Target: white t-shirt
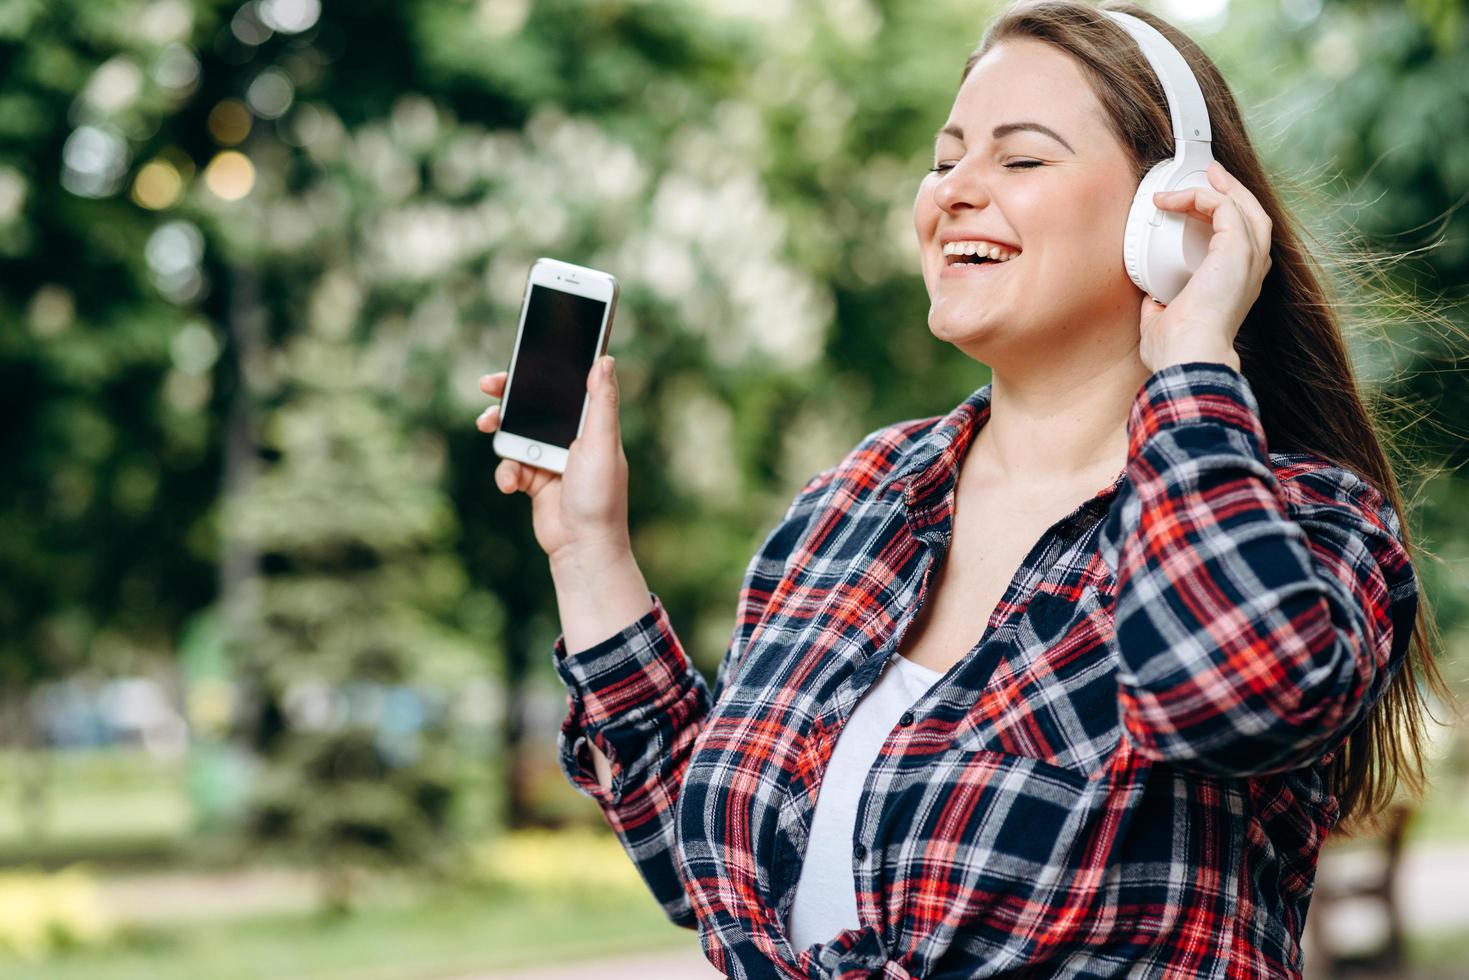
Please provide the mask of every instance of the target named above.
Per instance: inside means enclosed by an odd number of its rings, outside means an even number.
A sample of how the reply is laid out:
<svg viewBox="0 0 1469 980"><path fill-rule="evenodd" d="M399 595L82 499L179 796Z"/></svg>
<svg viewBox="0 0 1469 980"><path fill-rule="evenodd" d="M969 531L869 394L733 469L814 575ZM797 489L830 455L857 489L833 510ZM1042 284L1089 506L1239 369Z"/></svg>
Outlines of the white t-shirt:
<svg viewBox="0 0 1469 980"><path fill-rule="evenodd" d="M864 782L884 742L902 714L944 675L894 652L889 665L861 699L840 732L818 792L810 834L787 926L793 948L800 952L814 943L830 942L841 930L859 927L852 856L856 814Z"/></svg>

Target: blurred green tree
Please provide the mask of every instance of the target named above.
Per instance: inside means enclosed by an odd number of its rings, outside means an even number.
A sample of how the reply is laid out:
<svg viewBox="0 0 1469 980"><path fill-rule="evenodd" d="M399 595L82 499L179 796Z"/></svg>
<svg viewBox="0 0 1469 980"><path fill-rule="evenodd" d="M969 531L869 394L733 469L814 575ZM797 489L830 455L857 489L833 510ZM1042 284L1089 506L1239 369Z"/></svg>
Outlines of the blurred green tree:
<svg viewBox="0 0 1469 980"><path fill-rule="evenodd" d="M160 83L151 68L189 31L193 16L187 5L136 21L132 3L61 0L0 5L0 415L0 447L7 475L0 485L0 735L9 745L41 747L42 735L25 703L35 683L87 668L134 673L168 658L172 636L186 617L212 599L214 554L206 522L217 493L218 431L209 412L219 341L210 324L160 291L160 268L187 258L196 241L189 232L129 199L134 160L175 111L177 72ZM44 827L44 751L17 755L32 762L18 774L32 828Z"/></svg>
<svg viewBox="0 0 1469 980"><path fill-rule="evenodd" d="M451 505L438 488L444 456L441 439L425 433L409 434L366 382L362 353L350 340L355 321L352 305L324 301L313 303L308 328L288 341L280 397L265 419L262 445L271 458L247 490L232 500L224 519L261 557L257 623L233 638L238 657L268 705L255 739L266 766L252 798L249 828L258 839L320 869L327 906L338 911L349 906L355 869L404 866L448 872L463 858L452 805L464 782L452 739L455 695L485 667L468 636L446 625L466 588L463 570L448 544L456 530ZM339 298L348 285L328 279L317 288Z"/></svg>

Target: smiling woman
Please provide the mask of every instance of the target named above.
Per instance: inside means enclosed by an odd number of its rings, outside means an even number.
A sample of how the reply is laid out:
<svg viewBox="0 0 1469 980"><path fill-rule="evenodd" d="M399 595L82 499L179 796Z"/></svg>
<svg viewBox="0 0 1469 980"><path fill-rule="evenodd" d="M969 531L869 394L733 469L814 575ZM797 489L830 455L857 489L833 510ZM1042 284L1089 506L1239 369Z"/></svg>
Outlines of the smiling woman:
<svg viewBox="0 0 1469 980"><path fill-rule="evenodd" d="M631 555L615 376L589 376L590 416L564 476L534 472L528 484L566 630L552 657L570 696L557 747L567 779L597 804L672 922L697 929L710 962L735 978L1296 977L1318 851L1338 825L1368 822L1400 778L1418 784L1423 680L1440 692L1427 602L1421 598L1398 487L1359 394L1326 283L1256 158L1229 88L1204 53L1177 29L1132 3L1029 0L1003 10L968 61L913 209L932 334L988 368L990 380L945 414L882 426L804 486L745 569L733 634L710 690ZM1153 26L1196 76L1214 138L1206 184L1153 200L1159 221L1184 214L1207 228L1209 251L1166 307L1143 293L1123 262L1124 232L1144 175L1176 150L1169 99L1134 33L1107 12L1125 12ZM518 467L500 485L510 493L526 484Z"/></svg>

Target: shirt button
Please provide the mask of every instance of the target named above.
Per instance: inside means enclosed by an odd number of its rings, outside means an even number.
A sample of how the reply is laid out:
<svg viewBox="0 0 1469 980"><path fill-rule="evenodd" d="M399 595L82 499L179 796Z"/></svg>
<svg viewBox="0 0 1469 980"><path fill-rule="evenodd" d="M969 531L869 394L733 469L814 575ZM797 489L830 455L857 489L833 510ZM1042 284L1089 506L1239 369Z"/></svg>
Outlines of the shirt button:
<svg viewBox="0 0 1469 980"><path fill-rule="evenodd" d="M860 842L854 845L853 853L854 857L859 861L865 858L867 851L864 845Z"/></svg>
<svg viewBox="0 0 1469 980"><path fill-rule="evenodd" d="M912 724L914 720L914 714L910 711L905 711L899 720L899 724L903 726L907 726Z"/></svg>

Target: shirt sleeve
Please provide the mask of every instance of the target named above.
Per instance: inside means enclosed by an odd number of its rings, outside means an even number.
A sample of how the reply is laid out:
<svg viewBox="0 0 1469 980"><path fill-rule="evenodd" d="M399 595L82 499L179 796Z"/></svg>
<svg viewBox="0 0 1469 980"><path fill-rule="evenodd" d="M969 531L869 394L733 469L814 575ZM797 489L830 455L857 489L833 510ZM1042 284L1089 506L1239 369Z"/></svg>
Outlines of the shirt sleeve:
<svg viewBox="0 0 1469 980"><path fill-rule="evenodd" d="M1334 464L1304 467L1283 487L1271 465L1256 400L1244 375L1222 363L1192 362L1164 367L1147 379L1129 410L1127 480L1102 529L1102 550L1118 581L1115 617L1119 655L1119 706L1125 733L1143 755L1212 774L1249 776L1326 763L1379 699L1407 650L1417 609L1417 581L1404 546L1398 515L1384 496L1359 476Z"/></svg>
<svg viewBox="0 0 1469 980"><path fill-rule="evenodd" d="M718 668L713 695L682 645L657 594L652 592L653 609L614 635L583 651L567 654L564 632L554 641L553 663L568 692L568 710L557 736L559 766L574 787L595 801L671 922L692 929L697 923L677 868L675 808L694 743L739 664L745 645L784 575L788 557L819 509L820 491L833 475L834 467L810 479L749 562L740 588L735 631ZM612 776L610 789L602 789L586 745L589 740L607 756Z"/></svg>

